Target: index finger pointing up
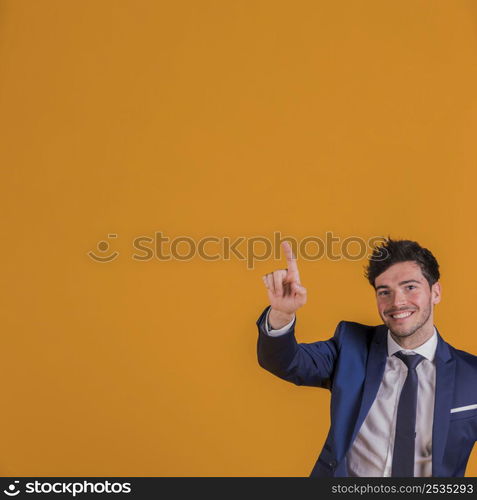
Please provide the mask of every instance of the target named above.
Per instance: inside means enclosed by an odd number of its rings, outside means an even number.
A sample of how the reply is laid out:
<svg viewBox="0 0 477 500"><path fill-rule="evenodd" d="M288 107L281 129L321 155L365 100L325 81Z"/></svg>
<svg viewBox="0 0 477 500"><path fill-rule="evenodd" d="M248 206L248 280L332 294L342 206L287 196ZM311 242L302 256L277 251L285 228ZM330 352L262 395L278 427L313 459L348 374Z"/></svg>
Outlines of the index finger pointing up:
<svg viewBox="0 0 477 500"><path fill-rule="evenodd" d="M296 259L293 253L290 243L287 241L282 241L282 245L287 261L287 269L288 267L287 280L290 281L295 281L300 285L299 274Z"/></svg>

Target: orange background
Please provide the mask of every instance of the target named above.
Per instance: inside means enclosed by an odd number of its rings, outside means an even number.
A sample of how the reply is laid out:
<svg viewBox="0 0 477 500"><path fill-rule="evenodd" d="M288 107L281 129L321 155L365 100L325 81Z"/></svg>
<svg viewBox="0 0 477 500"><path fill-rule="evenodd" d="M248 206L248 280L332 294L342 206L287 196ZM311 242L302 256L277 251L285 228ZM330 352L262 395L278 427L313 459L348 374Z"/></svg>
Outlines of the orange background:
<svg viewBox="0 0 477 500"><path fill-rule="evenodd" d="M471 318L475 307L477 101L477 2L470 0L330 1L99 1L0 0L0 138L3 284L0 299L2 334L0 438L0 474L43 476L308 476L320 450L329 426L329 392L282 382L257 366L255 320L267 303L261 275L285 264L270 258L250 269L240 260L134 261L131 257L131 238L160 231L168 236L271 237L274 230L298 238L332 231L340 237L385 235L414 239L431 249L441 264L443 299L436 312L436 324L445 339L458 348L477 353L477 340ZM299 261L310 302L299 314L297 338L305 342L330 338L340 319L379 324L373 293L362 274L365 261ZM96 263L86 255L111 232L119 235L108 243L121 254L112 263ZM477 475L477 454L474 450L466 475Z"/></svg>

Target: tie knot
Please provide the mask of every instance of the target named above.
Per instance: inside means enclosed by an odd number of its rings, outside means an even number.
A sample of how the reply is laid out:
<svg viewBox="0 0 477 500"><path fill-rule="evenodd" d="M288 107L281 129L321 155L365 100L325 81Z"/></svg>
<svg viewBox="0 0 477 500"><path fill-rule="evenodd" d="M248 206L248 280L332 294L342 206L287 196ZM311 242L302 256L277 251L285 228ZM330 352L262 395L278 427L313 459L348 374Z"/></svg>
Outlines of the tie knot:
<svg viewBox="0 0 477 500"><path fill-rule="evenodd" d="M424 357L418 354L405 354L401 351L399 351L394 354L396 356L404 362L409 370L412 369L416 369L416 368L420 362L424 359Z"/></svg>

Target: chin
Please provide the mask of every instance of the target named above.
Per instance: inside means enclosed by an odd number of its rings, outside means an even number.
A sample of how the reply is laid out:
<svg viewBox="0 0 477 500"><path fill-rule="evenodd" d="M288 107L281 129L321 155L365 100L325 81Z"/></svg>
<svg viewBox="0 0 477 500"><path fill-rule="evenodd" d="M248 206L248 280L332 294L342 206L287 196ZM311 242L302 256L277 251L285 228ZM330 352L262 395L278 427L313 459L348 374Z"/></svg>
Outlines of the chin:
<svg viewBox="0 0 477 500"><path fill-rule="evenodd" d="M396 331L389 327L391 333L397 337L406 337L410 336L415 333L416 330Z"/></svg>
<svg viewBox="0 0 477 500"><path fill-rule="evenodd" d="M386 319L385 324L393 335L400 338L407 337L413 334L419 329L419 325L402 325L402 326L397 328L397 330L395 325L393 325L393 321L390 321Z"/></svg>

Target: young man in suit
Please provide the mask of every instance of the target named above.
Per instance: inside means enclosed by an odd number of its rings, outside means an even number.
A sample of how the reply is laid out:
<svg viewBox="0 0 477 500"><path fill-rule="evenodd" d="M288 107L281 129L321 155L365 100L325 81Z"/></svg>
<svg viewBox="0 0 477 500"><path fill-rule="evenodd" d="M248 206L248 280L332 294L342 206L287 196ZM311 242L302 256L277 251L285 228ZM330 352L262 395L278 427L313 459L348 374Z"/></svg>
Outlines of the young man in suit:
<svg viewBox="0 0 477 500"><path fill-rule="evenodd" d="M378 312L384 324L377 326L369 326L341 320L332 339L310 343L298 343L295 337L296 311L306 303L307 293L300 281L296 260L287 241L282 244L287 260L287 268L263 276L270 304L263 312L257 322L259 332L257 348L259 366L294 384L327 388L331 391L331 425L326 441L310 476L315 477L419 477L455 477L464 475L468 459L477 437L477 357L454 348L444 341L434 325L434 307L441 299L439 266L431 252L413 241L388 239L373 251L365 275L375 290Z"/></svg>

